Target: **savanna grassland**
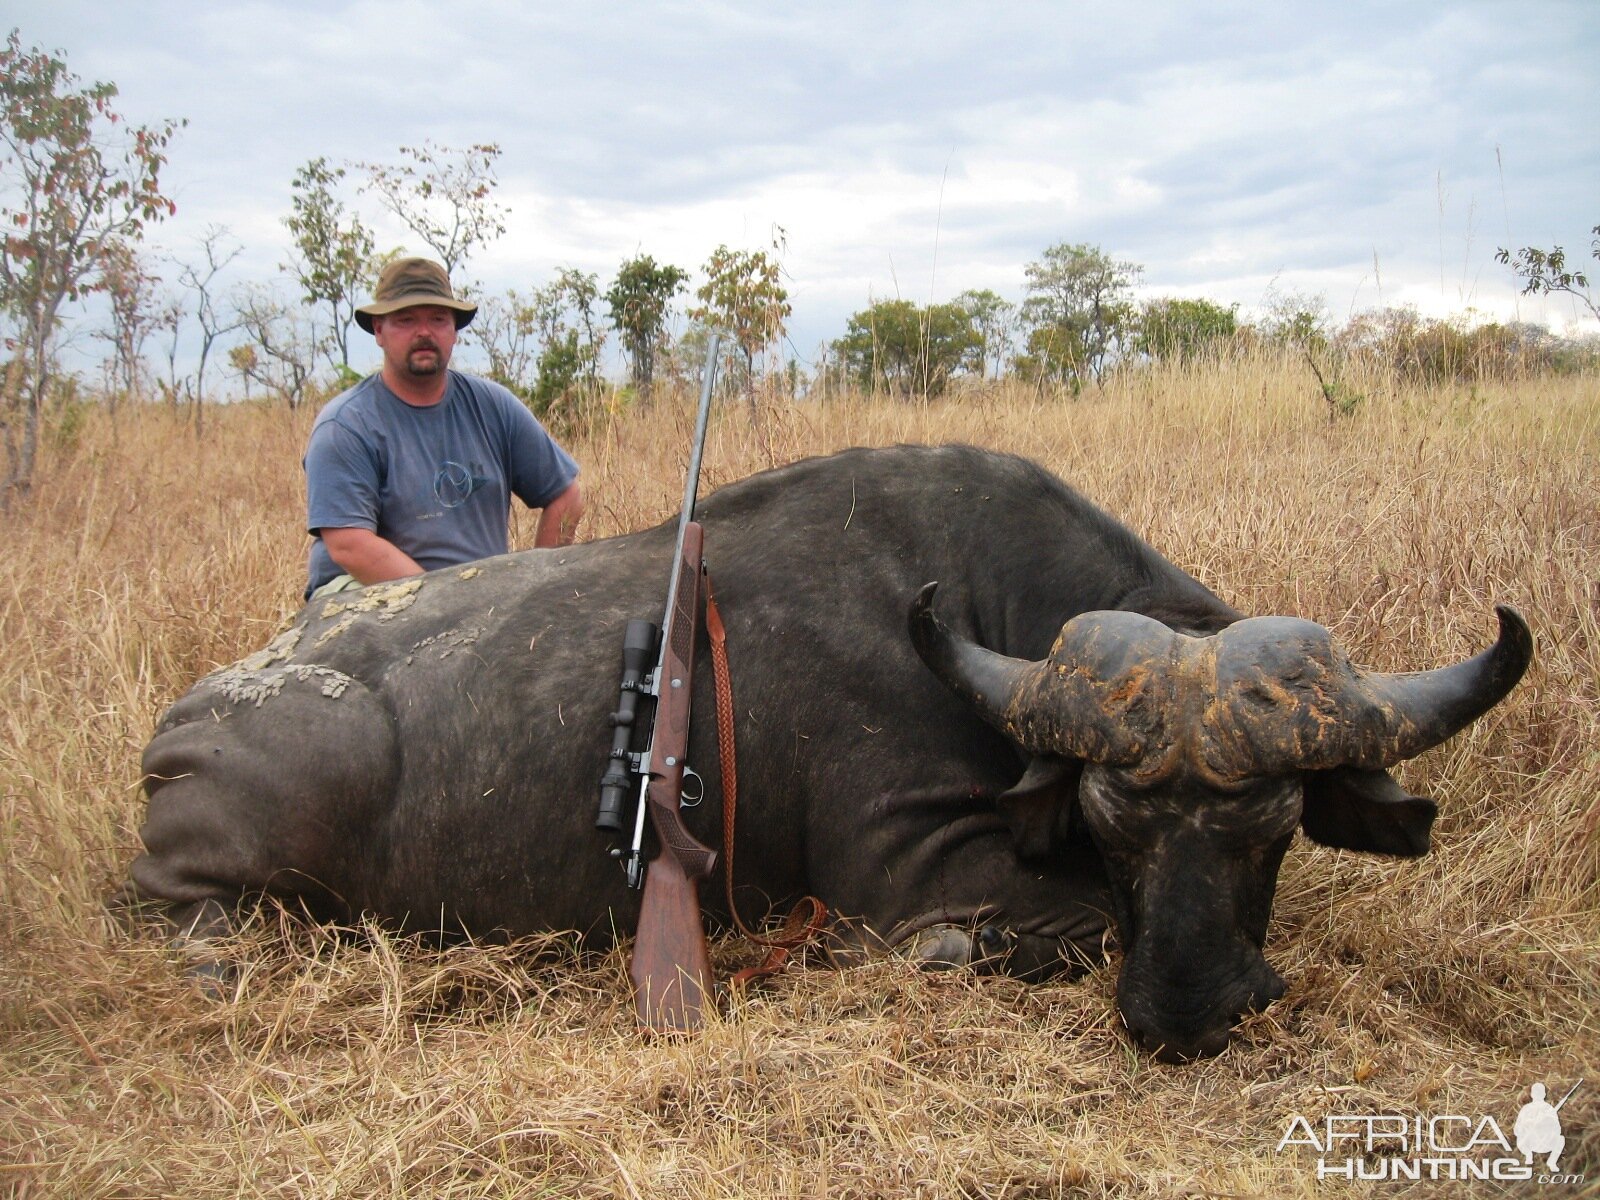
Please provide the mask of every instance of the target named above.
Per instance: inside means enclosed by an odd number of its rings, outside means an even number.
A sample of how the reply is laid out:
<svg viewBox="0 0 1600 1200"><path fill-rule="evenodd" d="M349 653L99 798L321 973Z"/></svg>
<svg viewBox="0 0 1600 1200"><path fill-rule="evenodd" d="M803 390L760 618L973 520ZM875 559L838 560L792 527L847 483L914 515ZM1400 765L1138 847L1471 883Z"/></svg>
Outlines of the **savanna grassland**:
<svg viewBox="0 0 1600 1200"><path fill-rule="evenodd" d="M928 974L891 962L840 971L814 961L738 1001L699 1036L647 1041L635 1032L623 957L538 956L532 946L431 949L378 934L345 940L268 913L241 935L247 967L230 1002L205 999L161 940L114 927L102 907L138 849L140 752L162 710L202 673L260 647L297 605L305 551L299 459L312 414L240 404L209 413L203 438L163 407L89 414L46 448L34 495L9 515L0 594L0 1194L31 1197L1038 1197L1560 1195L1594 1187L1600 1168L1600 381L1585 375L1416 390L1371 380L1354 414L1333 421L1303 366L1265 359L1127 376L1073 401L1004 388L923 405L885 399L769 404L758 427L743 404L718 412L706 452L705 491L781 462L857 444L964 441L1028 454L1076 484L1241 609L1304 615L1329 626L1358 663L1390 671L1460 660L1493 639L1493 602L1518 606L1537 636L1536 663L1510 699L1460 737L1398 770L1405 785L1440 802L1432 854L1418 861L1380 861L1297 842L1284 867L1267 950L1290 989L1216 1060L1168 1067L1133 1049L1114 1012L1112 964L1080 981L1034 986L961 972ZM1568 1139L1561 1167L1587 1184L1317 1181L1312 1150L1278 1146L1295 1115L1317 1127L1328 1114L1490 1114L1507 1133L1534 1080L1557 1096L1585 1078L1561 1112ZM589 538L634 529L671 515L681 495L692 400L682 397L579 429L567 439L585 468ZM725 969L757 957L734 939L713 948Z"/></svg>

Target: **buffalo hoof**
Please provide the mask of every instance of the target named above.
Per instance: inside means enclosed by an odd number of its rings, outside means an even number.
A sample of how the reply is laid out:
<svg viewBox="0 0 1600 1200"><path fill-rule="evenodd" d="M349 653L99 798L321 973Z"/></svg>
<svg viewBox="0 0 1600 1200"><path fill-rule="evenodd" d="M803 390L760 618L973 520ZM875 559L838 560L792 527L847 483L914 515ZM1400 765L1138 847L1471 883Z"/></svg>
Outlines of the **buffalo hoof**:
<svg viewBox="0 0 1600 1200"><path fill-rule="evenodd" d="M1017 936L1014 932L992 925L985 925L978 930L976 940L979 953L977 963L998 970L1002 968L1013 952L1017 941Z"/></svg>
<svg viewBox="0 0 1600 1200"><path fill-rule="evenodd" d="M896 952L921 967L929 969L951 969L971 966L985 956L980 947L980 939L970 928L952 925L935 925L919 932L896 948Z"/></svg>

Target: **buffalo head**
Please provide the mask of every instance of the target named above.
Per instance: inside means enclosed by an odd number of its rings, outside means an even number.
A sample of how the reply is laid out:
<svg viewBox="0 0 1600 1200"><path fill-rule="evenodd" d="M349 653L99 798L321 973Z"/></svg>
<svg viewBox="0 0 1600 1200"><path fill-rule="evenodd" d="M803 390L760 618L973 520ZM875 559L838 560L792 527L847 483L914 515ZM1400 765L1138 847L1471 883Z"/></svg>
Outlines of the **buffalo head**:
<svg viewBox="0 0 1600 1200"><path fill-rule="evenodd" d="M1426 852L1435 804L1404 793L1383 770L1443 742L1504 698L1531 662L1532 638L1520 615L1499 607L1500 637L1493 647L1458 665L1415 674L1390 675L1359 670L1334 644L1327 630L1309 621L1278 617L1242 620L1204 638L1185 636L1143 615L1126 611L1090 612L1069 620L1043 662L1012 659L955 636L932 611L932 583L915 599L910 620L913 641L925 662L946 685L1033 758L1021 790L1075 775L1077 808L1106 864L1124 959L1117 987L1119 1009L1135 1037L1166 1060L1184 1060L1221 1051L1236 1020L1282 996L1286 986L1261 954L1278 871L1297 824L1324 844L1378 853L1416 855Z"/></svg>

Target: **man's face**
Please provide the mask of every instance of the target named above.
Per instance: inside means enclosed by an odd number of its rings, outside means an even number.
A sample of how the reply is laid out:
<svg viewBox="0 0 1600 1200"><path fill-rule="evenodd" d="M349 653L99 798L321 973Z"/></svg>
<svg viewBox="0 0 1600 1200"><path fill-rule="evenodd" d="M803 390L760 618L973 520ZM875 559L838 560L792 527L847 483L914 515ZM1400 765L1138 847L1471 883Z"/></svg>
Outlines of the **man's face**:
<svg viewBox="0 0 1600 1200"><path fill-rule="evenodd" d="M401 309L373 320L375 340L384 353L386 364L403 377L422 379L438 375L445 371L457 338L454 311L439 305L419 305Z"/></svg>

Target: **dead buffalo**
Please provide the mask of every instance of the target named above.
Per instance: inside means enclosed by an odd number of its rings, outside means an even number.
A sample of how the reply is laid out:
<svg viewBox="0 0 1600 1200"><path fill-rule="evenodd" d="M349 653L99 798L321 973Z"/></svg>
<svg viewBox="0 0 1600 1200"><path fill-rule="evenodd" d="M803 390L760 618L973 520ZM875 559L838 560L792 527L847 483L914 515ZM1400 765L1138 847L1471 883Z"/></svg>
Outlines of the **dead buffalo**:
<svg viewBox="0 0 1600 1200"><path fill-rule="evenodd" d="M1448 738L1504 697L1531 661L1531 637L1517 614L1501 608L1498 643L1470 661L1415 675L1382 675L1353 668L1322 628L1304 620L1242 616L1051 474L1023 459L964 447L853 450L764 473L718 491L700 506L709 566L729 633L741 777L737 882L752 909L813 893L838 917L829 933L836 953L886 946L930 962L976 963L1033 979L1093 962L1113 917L1123 953L1118 1005L1138 1040L1172 1059L1220 1051L1236 1019L1281 995L1285 986L1261 955L1279 865L1297 826L1322 844L1394 856L1425 853L1435 804L1404 793L1383 770ZM286 897L331 920L375 913L396 926L492 935L576 929L598 944L633 928L638 902L593 824L627 621L659 617L675 532L672 525L561 550L524 552L312 603L268 648L201 680L166 713L142 760L151 804L130 888L198 938L224 930L244 897ZM711 671L698 670L691 760L718 796ZM700 840L720 845L718 804L684 812Z"/></svg>

